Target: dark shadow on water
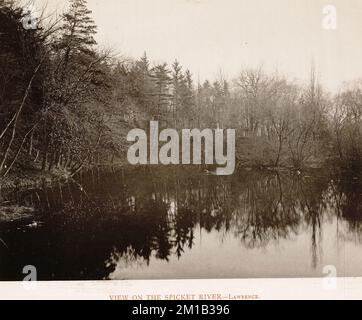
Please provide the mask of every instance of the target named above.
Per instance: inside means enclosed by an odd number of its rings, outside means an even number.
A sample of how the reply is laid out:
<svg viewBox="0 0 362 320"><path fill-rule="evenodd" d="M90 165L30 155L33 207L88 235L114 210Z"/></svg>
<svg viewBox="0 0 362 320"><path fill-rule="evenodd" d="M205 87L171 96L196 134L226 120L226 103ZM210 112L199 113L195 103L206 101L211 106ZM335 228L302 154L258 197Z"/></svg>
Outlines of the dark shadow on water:
<svg viewBox="0 0 362 320"><path fill-rule="evenodd" d="M236 256L245 251L260 253L260 249L268 251L273 246L279 246L280 242L301 238L304 246L309 246L309 254L305 256L311 270L299 276L313 275L323 256L322 244L324 227L337 221L337 226L346 225L343 240L360 245L362 214L361 208L362 179L354 174L331 174L327 171L316 170L302 174L243 171L231 177L220 177L204 175L197 170L181 168L133 168L129 169L107 169L84 172L77 177L77 181L66 184L56 184L51 187L21 191L12 190L2 195L2 201L35 209L34 216L19 220L0 222L0 280L22 280L22 268L27 265L37 266L39 280L85 280L139 278L139 274L133 272L139 262L144 270L155 268L158 261L165 261L163 267L173 278L184 278L179 271L167 270L197 250L208 250L207 255L211 258L217 252ZM187 276L201 277L197 271L205 261L194 259L187 266ZM210 273L203 274L204 278L212 277L225 268L225 261L220 260ZM210 245L215 251L200 245L203 235L215 235ZM255 264L255 277L267 277ZM222 243L238 243L236 247L221 247ZM121 267L127 271L126 276L121 276L116 272ZM153 277L162 278L162 271L155 270ZM284 277L293 276L293 263L289 272ZM244 272L229 275L244 277ZM280 246L280 254L289 255Z"/></svg>

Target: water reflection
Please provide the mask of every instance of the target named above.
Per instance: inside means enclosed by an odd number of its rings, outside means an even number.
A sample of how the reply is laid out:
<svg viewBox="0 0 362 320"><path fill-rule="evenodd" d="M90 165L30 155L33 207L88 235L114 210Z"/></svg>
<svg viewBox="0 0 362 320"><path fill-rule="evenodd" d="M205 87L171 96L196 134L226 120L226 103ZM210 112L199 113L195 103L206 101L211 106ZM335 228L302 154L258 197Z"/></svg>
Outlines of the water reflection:
<svg viewBox="0 0 362 320"><path fill-rule="evenodd" d="M3 192L1 201L35 209L36 214L23 220L3 221L0 225L0 237L7 247L0 244L0 280L16 280L22 278L21 269L26 265L36 265L41 280L70 280L176 278L291 277L322 276L323 265L332 264L336 266L340 276L362 276L359 266L362 261L361 240L361 207L362 181L356 173L331 174L322 170L308 172L301 176L287 172L283 173L244 171L231 177L204 176L199 170L180 168L155 168L140 169L94 170L79 175L76 183L60 184L35 190L24 190Z"/></svg>

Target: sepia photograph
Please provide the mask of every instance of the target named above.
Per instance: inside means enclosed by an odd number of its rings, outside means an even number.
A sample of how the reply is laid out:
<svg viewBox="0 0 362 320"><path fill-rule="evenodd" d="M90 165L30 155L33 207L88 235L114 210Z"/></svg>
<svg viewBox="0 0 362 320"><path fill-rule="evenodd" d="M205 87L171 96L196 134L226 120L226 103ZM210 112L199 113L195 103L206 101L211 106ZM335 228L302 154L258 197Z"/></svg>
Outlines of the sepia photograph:
<svg viewBox="0 0 362 320"><path fill-rule="evenodd" d="M359 39L362 28L362 1L355 0L26 0L0 0L0 283L21 282L246 279L275 279L362 278L362 44Z"/></svg>

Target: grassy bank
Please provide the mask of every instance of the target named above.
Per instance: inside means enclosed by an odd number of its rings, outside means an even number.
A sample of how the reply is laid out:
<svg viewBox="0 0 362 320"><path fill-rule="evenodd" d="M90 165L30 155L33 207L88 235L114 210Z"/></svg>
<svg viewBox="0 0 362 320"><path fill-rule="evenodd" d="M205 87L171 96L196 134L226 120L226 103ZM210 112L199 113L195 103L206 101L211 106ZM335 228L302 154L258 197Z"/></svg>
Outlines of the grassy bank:
<svg viewBox="0 0 362 320"><path fill-rule="evenodd" d="M69 178L69 173L64 171L54 170L50 172L45 172L38 170L31 170L27 171L15 171L10 174L4 178L0 178L0 189L5 190L3 189L22 188L37 187L41 187L45 185L53 183L54 181L65 180Z"/></svg>

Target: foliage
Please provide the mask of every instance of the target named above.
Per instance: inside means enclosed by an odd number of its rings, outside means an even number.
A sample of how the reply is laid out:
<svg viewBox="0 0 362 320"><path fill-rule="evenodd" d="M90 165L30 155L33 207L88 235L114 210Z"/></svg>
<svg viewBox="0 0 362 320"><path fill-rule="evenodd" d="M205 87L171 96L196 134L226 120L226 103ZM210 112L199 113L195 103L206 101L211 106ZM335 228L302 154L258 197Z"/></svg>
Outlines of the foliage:
<svg viewBox="0 0 362 320"><path fill-rule="evenodd" d="M320 165L329 158L338 158L341 163L359 165L362 159L361 141L362 109L362 94L360 82L346 89L333 99L323 91L312 68L310 82L306 87L299 86L280 76L267 74L261 69L243 69L237 79L229 82L222 74L214 81L194 84L192 72L184 68L177 59L170 65L164 63L152 64L146 54L137 60L116 58L98 48L95 38L97 29L85 0L70 0L69 9L52 23L42 23L34 30L23 29L24 9L13 1L0 0L0 178L16 170L36 169L46 171L61 170L73 175L88 165L113 163L124 159L127 130L136 127L147 128L150 120L158 120L163 127L186 128L236 128L238 137L237 148L239 164L251 166L292 166L298 168L311 165Z"/></svg>

